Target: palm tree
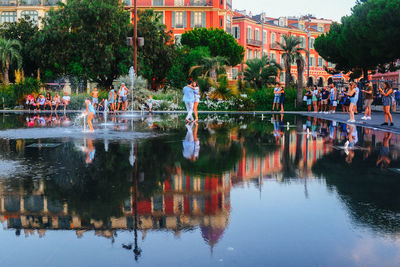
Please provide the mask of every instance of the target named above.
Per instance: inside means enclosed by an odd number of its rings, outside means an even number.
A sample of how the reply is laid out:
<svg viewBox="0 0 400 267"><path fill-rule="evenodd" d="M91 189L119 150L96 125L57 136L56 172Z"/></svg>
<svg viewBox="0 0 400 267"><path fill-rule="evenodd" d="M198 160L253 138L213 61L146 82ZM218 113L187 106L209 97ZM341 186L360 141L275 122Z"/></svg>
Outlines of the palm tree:
<svg viewBox="0 0 400 267"><path fill-rule="evenodd" d="M194 66L190 68L189 75L191 75L194 70L199 69L201 70L203 78L207 77L209 75L216 83L217 79L218 73L226 71L225 70L225 65L227 64L227 60L225 57L217 56L215 57L203 57L201 61L200 65Z"/></svg>
<svg viewBox="0 0 400 267"><path fill-rule="evenodd" d="M280 69L281 71L281 66L273 60L270 60L267 56L263 56L260 60L259 58L248 60L246 63L247 66L244 72L244 79L250 83L250 84L256 88L261 89L263 85L272 84L276 82L276 78Z"/></svg>
<svg viewBox="0 0 400 267"><path fill-rule="evenodd" d="M298 47L301 43L298 37L294 36L286 35L282 35L283 42L277 42L278 46L283 50L282 56L284 60L284 67L286 71L285 74L285 87L287 88L289 85L291 77L290 68L291 70L291 64L295 62L297 66L298 83L297 94L297 99L298 105L302 103L303 74L304 70L305 61L302 53L309 53L305 49Z"/></svg>
<svg viewBox="0 0 400 267"><path fill-rule="evenodd" d="M9 84L9 76L8 71L9 73L10 64L16 62L19 68L22 64L22 57L19 51L23 48L22 47L21 43L17 40L10 40L2 38L0 38L0 52L1 68L3 75L3 81L5 84Z"/></svg>

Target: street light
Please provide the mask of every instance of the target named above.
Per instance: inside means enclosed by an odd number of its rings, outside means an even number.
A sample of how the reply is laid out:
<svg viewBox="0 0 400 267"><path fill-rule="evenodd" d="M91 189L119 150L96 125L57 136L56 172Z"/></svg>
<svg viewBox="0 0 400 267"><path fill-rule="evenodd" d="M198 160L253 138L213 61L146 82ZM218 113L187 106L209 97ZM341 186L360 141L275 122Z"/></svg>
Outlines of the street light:
<svg viewBox="0 0 400 267"><path fill-rule="evenodd" d="M310 71L310 39L311 35L310 30L310 24L311 20L309 15L308 17L307 34L307 41L308 45L307 50L308 51L307 56L307 86L309 85Z"/></svg>

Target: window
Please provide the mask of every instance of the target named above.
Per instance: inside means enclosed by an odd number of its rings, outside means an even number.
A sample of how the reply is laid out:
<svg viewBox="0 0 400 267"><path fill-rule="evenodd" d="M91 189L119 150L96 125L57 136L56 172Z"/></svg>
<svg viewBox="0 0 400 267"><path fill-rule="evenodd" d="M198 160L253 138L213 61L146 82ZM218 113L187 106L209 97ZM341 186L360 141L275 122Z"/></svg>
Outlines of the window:
<svg viewBox="0 0 400 267"><path fill-rule="evenodd" d="M286 26L285 23L285 19L283 18L279 18L279 26Z"/></svg>
<svg viewBox="0 0 400 267"><path fill-rule="evenodd" d="M299 39L300 43L300 45L299 43L300 48L306 48L306 41L305 37L300 37Z"/></svg>
<svg viewBox="0 0 400 267"><path fill-rule="evenodd" d="M223 19L220 19L220 26L222 29L223 25Z"/></svg>
<svg viewBox="0 0 400 267"><path fill-rule="evenodd" d="M23 18L27 18L25 19L30 18L28 19L32 21L32 22L36 24L37 22L38 24L38 12L33 10L28 11L26 10L25 10L21 12L21 17Z"/></svg>
<svg viewBox="0 0 400 267"><path fill-rule="evenodd" d="M253 31L251 27L248 27L247 30L247 39L251 40L252 38L253 40Z"/></svg>
<svg viewBox="0 0 400 267"><path fill-rule="evenodd" d="M206 27L206 12L191 12L191 27L193 28L197 28Z"/></svg>
<svg viewBox="0 0 400 267"><path fill-rule="evenodd" d="M264 45L267 44L267 31L263 31L263 39Z"/></svg>
<svg viewBox="0 0 400 267"><path fill-rule="evenodd" d="M255 40L260 41L261 40L260 36L260 32L257 28L255 31Z"/></svg>
<svg viewBox="0 0 400 267"><path fill-rule="evenodd" d="M175 0L175 6L184 6L184 0Z"/></svg>
<svg viewBox="0 0 400 267"><path fill-rule="evenodd" d="M304 31L305 29L305 25L303 24L299 24L299 29Z"/></svg>
<svg viewBox="0 0 400 267"><path fill-rule="evenodd" d="M280 63L284 69L285 66L285 62L284 57L282 54L280 57Z"/></svg>
<svg viewBox="0 0 400 267"><path fill-rule="evenodd" d="M240 27L238 26L234 26L233 29L233 35L235 39L240 39Z"/></svg>
<svg viewBox="0 0 400 267"><path fill-rule="evenodd" d="M155 17L159 19L161 23L162 22L164 25L164 12L162 11L154 11Z"/></svg>
<svg viewBox="0 0 400 267"><path fill-rule="evenodd" d="M276 62L276 54L271 52L270 58L272 58L270 59Z"/></svg>
<svg viewBox="0 0 400 267"><path fill-rule="evenodd" d="M16 22L17 20L17 12L13 11L5 11L1 13L1 23L10 22Z"/></svg>
<svg viewBox="0 0 400 267"><path fill-rule="evenodd" d="M251 59L252 57L252 52L249 48L247 51L247 60Z"/></svg>
<svg viewBox="0 0 400 267"><path fill-rule="evenodd" d="M226 31L227 33L231 33L232 31L231 26L232 28L231 21L231 16L229 15L227 15L226 27Z"/></svg>
<svg viewBox="0 0 400 267"><path fill-rule="evenodd" d="M318 31L320 32L324 32L324 27L322 26L318 26Z"/></svg>
<svg viewBox="0 0 400 267"><path fill-rule="evenodd" d="M238 77L238 69L234 68L232 68L232 77L235 81Z"/></svg>
<svg viewBox="0 0 400 267"><path fill-rule="evenodd" d="M255 53L255 58L261 58L260 55L260 51L256 50Z"/></svg>
<svg viewBox="0 0 400 267"><path fill-rule="evenodd" d="M271 35L271 43L273 46L276 42L276 35L277 34L273 33Z"/></svg>
<svg viewBox="0 0 400 267"><path fill-rule="evenodd" d="M172 12L172 17L171 15L172 23L172 28L186 28L187 26L187 13L185 12Z"/></svg>
<svg viewBox="0 0 400 267"><path fill-rule="evenodd" d="M164 5L164 1L162 0L153 0L152 3L153 6L163 6Z"/></svg>
<svg viewBox="0 0 400 267"><path fill-rule="evenodd" d="M310 63L310 66L314 67L315 65L315 58L314 57L310 57L309 59Z"/></svg>
<svg viewBox="0 0 400 267"><path fill-rule="evenodd" d="M315 38L311 38L310 41L310 49L314 49L314 46Z"/></svg>
<svg viewBox="0 0 400 267"><path fill-rule="evenodd" d="M232 8L232 0L227 0L227 6L230 8Z"/></svg>

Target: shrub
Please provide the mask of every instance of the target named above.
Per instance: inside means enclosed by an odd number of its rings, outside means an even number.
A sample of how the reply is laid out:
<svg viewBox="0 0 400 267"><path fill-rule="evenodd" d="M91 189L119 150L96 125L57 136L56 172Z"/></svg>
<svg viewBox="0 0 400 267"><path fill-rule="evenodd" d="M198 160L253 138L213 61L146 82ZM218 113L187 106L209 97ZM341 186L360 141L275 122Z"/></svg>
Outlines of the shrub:
<svg viewBox="0 0 400 267"><path fill-rule="evenodd" d="M91 97L87 94L80 94L76 95L73 95L71 96L71 100L69 105L67 108L67 109L72 110L80 110L85 108L85 99L89 97Z"/></svg>

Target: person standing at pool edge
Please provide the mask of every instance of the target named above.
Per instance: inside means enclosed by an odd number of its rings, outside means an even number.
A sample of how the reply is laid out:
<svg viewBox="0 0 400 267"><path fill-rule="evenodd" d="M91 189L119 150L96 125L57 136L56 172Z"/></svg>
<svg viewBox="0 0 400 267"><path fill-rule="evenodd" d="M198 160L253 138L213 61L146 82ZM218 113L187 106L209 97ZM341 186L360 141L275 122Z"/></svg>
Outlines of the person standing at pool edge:
<svg viewBox="0 0 400 267"><path fill-rule="evenodd" d="M92 99L92 103L95 109L99 108L97 106L99 103L98 99L99 93L97 89L98 88L94 88L94 89L91 93Z"/></svg>
<svg viewBox="0 0 400 267"><path fill-rule="evenodd" d="M363 117L361 118L364 120L371 120L371 107L373 100L373 88L369 81L367 81L365 85L367 86L366 90L362 90L362 91L365 95L365 113Z"/></svg>
<svg viewBox="0 0 400 267"><path fill-rule="evenodd" d="M279 110L280 106L280 98L281 94L280 93L281 89L280 88L280 84L278 83L276 83L276 87L274 89L274 96L275 94L273 104L272 110L273 112L275 108L275 104L277 106L277 110Z"/></svg>
<svg viewBox="0 0 400 267"><path fill-rule="evenodd" d="M194 106L193 108L195 116L195 122L199 121L198 120L198 107L200 100L200 89L197 83L198 82L193 82L194 98L195 98L194 102Z"/></svg>
<svg viewBox="0 0 400 267"><path fill-rule="evenodd" d="M94 129L92 123L94 116L96 111L93 105L89 99L86 99L85 101L86 105L86 109L85 114L86 115L88 116L87 121L90 131L90 132L94 132Z"/></svg>
<svg viewBox="0 0 400 267"><path fill-rule="evenodd" d="M392 96L393 91L389 82L385 82L384 84L384 88L379 88L379 90L382 96L383 108L383 109L385 116L385 122L381 124L383 125L381 126L385 126L389 125L388 123L388 119L390 120L390 126L393 126L392 116L390 112L390 110L392 103L391 104L392 100L391 94Z"/></svg>
<svg viewBox="0 0 400 267"><path fill-rule="evenodd" d="M191 86L192 85L192 81L189 80L187 84L188 85L183 88L183 94L184 94L183 98L187 111L186 121L189 123L189 122L194 120L193 115L193 110L195 98L194 95L194 91Z"/></svg>

